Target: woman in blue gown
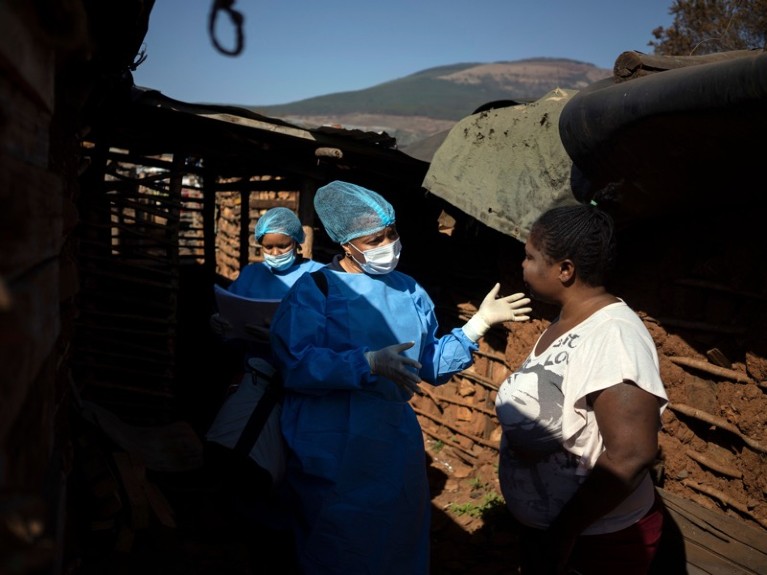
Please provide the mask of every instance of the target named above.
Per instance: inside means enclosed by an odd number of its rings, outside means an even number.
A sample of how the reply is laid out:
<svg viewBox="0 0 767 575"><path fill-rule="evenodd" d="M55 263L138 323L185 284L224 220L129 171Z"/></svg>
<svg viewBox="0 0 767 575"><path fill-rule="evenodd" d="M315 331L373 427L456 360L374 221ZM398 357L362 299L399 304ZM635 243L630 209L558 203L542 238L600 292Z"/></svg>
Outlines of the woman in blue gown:
<svg viewBox="0 0 767 575"><path fill-rule="evenodd" d="M228 288L231 293L248 298L262 300L281 300L296 280L305 273L320 269L324 265L302 256L300 252L301 245L305 238L305 233L299 219L293 211L284 207L275 207L268 210L258 219L254 232L256 242L261 245L264 261L246 264ZM250 356L269 356L267 337L264 330L261 334L253 333L254 340L238 342ZM226 339L232 325L217 312L210 319L211 327L216 334ZM268 325L272 318L253 318L253 323Z"/></svg>
<svg viewBox="0 0 767 575"><path fill-rule="evenodd" d="M268 335L271 316L246 318L247 338L234 338L232 324L217 312L209 320L214 332L225 341L228 359L237 364L224 402L206 434L205 457L212 474L222 486L223 501L240 517L245 519L254 539L251 549L255 560L260 562L266 552L285 557L280 566L280 573L290 575L296 572L290 561L293 554L291 531L287 526L283 487L274 481L278 479L281 460L268 449L255 446L250 451L251 458L234 457L232 450L244 428L262 391L254 385L251 370L258 370L262 377L273 373L272 356ZM299 219L293 211L284 207L274 207L264 213L255 225L254 235L262 250L264 261L247 264L227 290L245 298L264 300L281 300L296 280L304 274L321 268L324 264L302 257L299 247L305 239L305 233ZM267 437L279 433L279 416L275 413L266 421L262 435Z"/></svg>
<svg viewBox="0 0 767 575"><path fill-rule="evenodd" d="M528 320L529 300L520 293L498 299L499 283L492 289L468 324L441 336L431 298L413 278L395 270L401 247L392 206L378 193L350 183L335 181L319 189L314 201L316 211L330 238L344 250L319 272L325 276L326 290L309 276L298 278L273 317L270 335L275 362L283 377L285 393L280 424L288 447L287 479L296 503L294 522L299 562L304 574L428 575L429 571L430 499L422 431L409 401L421 381L438 386L472 364L478 340L496 322Z"/></svg>

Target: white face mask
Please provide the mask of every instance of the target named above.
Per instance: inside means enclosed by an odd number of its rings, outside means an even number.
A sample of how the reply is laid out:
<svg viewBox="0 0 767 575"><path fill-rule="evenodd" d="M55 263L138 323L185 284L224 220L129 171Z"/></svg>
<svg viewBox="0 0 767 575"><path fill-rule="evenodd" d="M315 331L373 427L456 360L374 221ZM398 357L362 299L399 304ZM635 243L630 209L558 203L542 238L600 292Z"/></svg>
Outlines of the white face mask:
<svg viewBox="0 0 767 575"><path fill-rule="evenodd" d="M282 271L290 267L295 262L295 249L292 249L284 253L276 256L264 254L264 262L275 271Z"/></svg>
<svg viewBox="0 0 767 575"><path fill-rule="evenodd" d="M394 270L398 263L401 251L401 243L399 238L393 242L376 248L363 251L360 250L350 243L353 248L365 257L365 263L357 262L366 273L374 275L379 275L388 273Z"/></svg>

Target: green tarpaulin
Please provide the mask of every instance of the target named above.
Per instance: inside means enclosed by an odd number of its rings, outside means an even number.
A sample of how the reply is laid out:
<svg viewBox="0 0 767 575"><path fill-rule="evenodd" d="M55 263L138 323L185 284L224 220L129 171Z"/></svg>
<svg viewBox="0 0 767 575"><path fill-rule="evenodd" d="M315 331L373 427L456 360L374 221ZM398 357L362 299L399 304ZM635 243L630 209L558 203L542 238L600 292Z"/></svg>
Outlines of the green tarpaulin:
<svg viewBox="0 0 767 575"><path fill-rule="evenodd" d="M466 117L455 125L435 153L423 183L424 188L488 226L506 235L525 241L531 225L538 215L552 207L577 203L571 188L571 172L573 164L563 146L559 134L559 115L576 90L555 89L533 103L486 111Z"/></svg>

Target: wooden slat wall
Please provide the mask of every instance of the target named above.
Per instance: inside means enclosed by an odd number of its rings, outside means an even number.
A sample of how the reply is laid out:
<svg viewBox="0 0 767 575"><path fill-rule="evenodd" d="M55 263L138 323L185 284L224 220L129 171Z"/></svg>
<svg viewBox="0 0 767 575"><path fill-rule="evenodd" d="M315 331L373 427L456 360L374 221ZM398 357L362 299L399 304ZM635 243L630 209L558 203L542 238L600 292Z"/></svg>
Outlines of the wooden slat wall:
<svg viewBox="0 0 767 575"><path fill-rule="evenodd" d="M269 209L276 206L286 207L298 213L300 194L298 190L300 185L297 181L283 178L275 178L268 176L254 176L247 179L223 179L218 182L216 197L216 270L219 275L230 280L235 279L243 266L263 259L253 233L259 217ZM240 250L240 245L248 247L246 253ZM248 211L243 211L242 206L247 201Z"/></svg>
<svg viewBox="0 0 767 575"><path fill-rule="evenodd" d="M202 256L202 250L190 249L187 240L181 245L181 214L189 215L182 197L183 161L171 160L162 168L146 167L133 157L115 150L104 152L105 161L100 167L95 161L91 168L102 174L101 193L81 207L78 257L82 284L77 335L74 343L73 372L79 386L86 388L90 399L97 399L128 421L150 423L170 418L174 410L172 385L175 377L175 351L180 254ZM184 219L187 231L202 227Z"/></svg>

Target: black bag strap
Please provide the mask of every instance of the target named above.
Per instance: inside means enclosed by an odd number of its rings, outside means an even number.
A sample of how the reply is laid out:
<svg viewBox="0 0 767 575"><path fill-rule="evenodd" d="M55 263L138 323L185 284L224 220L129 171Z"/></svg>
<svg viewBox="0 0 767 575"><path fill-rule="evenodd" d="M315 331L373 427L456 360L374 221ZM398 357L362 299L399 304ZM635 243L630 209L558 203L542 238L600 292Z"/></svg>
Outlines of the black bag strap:
<svg viewBox="0 0 767 575"><path fill-rule="evenodd" d="M326 298L328 294L328 280L326 276L321 269L320 270L316 270L310 273L315 282L317 286Z"/></svg>
<svg viewBox="0 0 767 575"><path fill-rule="evenodd" d="M282 382L276 370L273 374L267 374L253 367L251 373L255 386L258 378L267 379L267 384L264 393L257 404L247 422L233 450L248 455L255 444L273 408L279 403L282 393ZM326 276L320 269L310 273L310 274L318 287L326 298L328 294L328 281Z"/></svg>
<svg viewBox="0 0 767 575"><path fill-rule="evenodd" d="M263 395L258 402L247 422L233 450L248 455L255 444L272 410L279 402L281 395L281 382L278 377L276 372L270 376L258 370L254 369L250 372L255 386L259 377L267 380L267 384Z"/></svg>

